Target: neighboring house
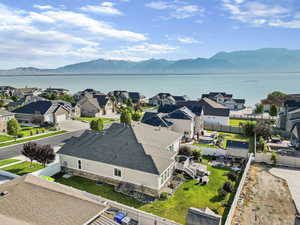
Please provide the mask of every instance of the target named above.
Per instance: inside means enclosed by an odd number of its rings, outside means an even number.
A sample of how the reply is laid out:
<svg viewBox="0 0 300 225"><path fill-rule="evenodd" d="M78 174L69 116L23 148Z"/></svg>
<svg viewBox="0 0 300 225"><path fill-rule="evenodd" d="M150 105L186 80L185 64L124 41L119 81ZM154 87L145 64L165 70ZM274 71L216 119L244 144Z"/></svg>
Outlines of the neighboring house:
<svg viewBox="0 0 300 225"><path fill-rule="evenodd" d="M108 95L112 97L113 95L115 99L116 99L117 103L122 104L126 104L129 98L129 93L128 91L120 90L116 90L114 91L109 93Z"/></svg>
<svg viewBox="0 0 300 225"><path fill-rule="evenodd" d="M9 97L13 96L16 89L16 88L9 86L0 86L0 95L11 96Z"/></svg>
<svg viewBox="0 0 300 225"><path fill-rule="evenodd" d="M42 92L44 93L42 94L47 94L51 95L52 94L60 96L63 95L69 95L70 91L68 89L60 88L48 88Z"/></svg>
<svg viewBox="0 0 300 225"><path fill-rule="evenodd" d="M298 122L294 124L291 130L291 143L294 147L295 145L295 148L300 149L300 122Z"/></svg>
<svg viewBox="0 0 300 225"><path fill-rule="evenodd" d="M39 88L30 88L27 87L23 88L17 88L14 93L14 95L20 98L28 96L37 96L41 94L42 92L43 91Z"/></svg>
<svg viewBox="0 0 300 225"><path fill-rule="evenodd" d="M176 104L180 102L184 102L189 100L187 96L183 95L185 96L172 96L174 99L176 103Z"/></svg>
<svg viewBox="0 0 300 225"><path fill-rule="evenodd" d="M32 124L49 124L53 125L66 120L70 118L71 116L71 110L69 105L62 101L36 101L19 108L13 111L17 120L21 123Z"/></svg>
<svg viewBox="0 0 300 225"><path fill-rule="evenodd" d="M295 123L300 122L300 100L286 100L283 105L281 110L279 114L278 126L282 129L286 130L286 131L290 132Z"/></svg>
<svg viewBox="0 0 300 225"><path fill-rule="evenodd" d="M106 223L94 223L98 218L103 216L103 212L109 207L106 204L90 197L85 193L70 187L29 174L17 178L0 185L1 200L0 209L0 225L51 225L55 224L60 225L101 225L116 224L111 220L107 220Z"/></svg>
<svg viewBox="0 0 300 225"><path fill-rule="evenodd" d="M0 109L0 133L6 133L7 131L7 122L13 118L14 118L14 114L8 111Z"/></svg>
<svg viewBox="0 0 300 225"><path fill-rule="evenodd" d="M139 123L134 123L129 126L122 124L114 123L108 129L103 132L87 131L78 138L74 138L65 144L58 152L62 168L64 172L85 177L107 183L117 186L127 184L131 186L136 191L144 193L153 196L158 197L162 191L162 188L168 184L174 170L175 164L175 157L178 152L180 143L181 135L166 128L159 128Z"/></svg>
<svg viewBox="0 0 300 225"><path fill-rule="evenodd" d="M245 99L234 99L232 94L228 94L224 92L211 92L208 94L203 94L201 99L206 98L210 99L230 109L231 110L240 110L245 108Z"/></svg>
<svg viewBox="0 0 300 225"><path fill-rule="evenodd" d="M76 106L80 108L80 113L82 117L100 117L104 115L109 116L109 115L113 115L115 114L114 105L111 99L108 95L95 95L92 97L85 97L80 100L77 104Z"/></svg>
<svg viewBox="0 0 300 225"><path fill-rule="evenodd" d="M11 102L6 106L8 110L12 111L15 110L15 109L31 103L33 102L40 101L46 101L46 99L39 96L26 96L14 102L13 101Z"/></svg>
<svg viewBox="0 0 300 225"><path fill-rule="evenodd" d="M130 99L131 99L133 104L140 104L142 99L142 97L140 93L138 92L129 92L128 94Z"/></svg>
<svg viewBox="0 0 300 225"><path fill-rule="evenodd" d="M210 99L206 98L205 98L198 101L193 101L179 102L178 104L174 105L164 105L159 107L158 112L161 113L169 113L175 111L175 110L184 106L186 107L195 114L195 129L197 132L203 130L204 123L214 124L225 125L229 125L229 109L218 103Z"/></svg>
<svg viewBox="0 0 300 225"><path fill-rule="evenodd" d="M85 90L77 92L77 93L73 95L75 96L73 96L76 101L78 101L85 97L93 97L95 95L105 95L105 94L101 92L94 89L85 89Z"/></svg>
<svg viewBox="0 0 300 225"><path fill-rule="evenodd" d="M160 93L156 95L149 99L149 104L153 106L168 105L176 104L176 101L170 93Z"/></svg>
<svg viewBox="0 0 300 225"><path fill-rule="evenodd" d="M195 134L196 130L195 129L195 121L196 115L192 112L186 107L182 107L178 109L177 109L172 112L167 114L146 112L143 117L141 121L143 123L154 126L161 127L167 127L171 129L173 131L181 134L186 137L191 138L193 138Z"/></svg>

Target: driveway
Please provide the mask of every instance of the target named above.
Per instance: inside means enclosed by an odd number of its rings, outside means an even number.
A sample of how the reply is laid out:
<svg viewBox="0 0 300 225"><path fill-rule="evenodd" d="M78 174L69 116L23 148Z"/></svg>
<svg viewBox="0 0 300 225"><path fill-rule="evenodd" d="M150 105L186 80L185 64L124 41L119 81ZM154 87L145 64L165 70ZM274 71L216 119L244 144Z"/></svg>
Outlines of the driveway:
<svg viewBox="0 0 300 225"><path fill-rule="evenodd" d="M276 176L281 178L287 181L289 188L296 206L298 213L300 213L300 171L299 169L285 168L271 168L269 172Z"/></svg>
<svg viewBox="0 0 300 225"><path fill-rule="evenodd" d="M65 130L73 132L73 131L84 130L89 129L90 126L89 123L77 120L67 120L59 122L59 126L61 130Z"/></svg>

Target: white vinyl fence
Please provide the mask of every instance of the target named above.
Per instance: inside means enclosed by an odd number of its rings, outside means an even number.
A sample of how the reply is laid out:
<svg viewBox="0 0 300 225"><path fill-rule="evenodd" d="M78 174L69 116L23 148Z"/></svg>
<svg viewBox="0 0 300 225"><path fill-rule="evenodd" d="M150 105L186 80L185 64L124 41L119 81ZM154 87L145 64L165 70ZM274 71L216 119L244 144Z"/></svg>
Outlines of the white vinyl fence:
<svg viewBox="0 0 300 225"><path fill-rule="evenodd" d="M253 159L253 155L251 153L250 156L248 160L247 164L244 170L244 172L237 190L232 204L226 220L225 225L231 225L233 217L234 217L235 210L237 206L239 198L245 182L247 175L251 165L251 163Z"/></svg>

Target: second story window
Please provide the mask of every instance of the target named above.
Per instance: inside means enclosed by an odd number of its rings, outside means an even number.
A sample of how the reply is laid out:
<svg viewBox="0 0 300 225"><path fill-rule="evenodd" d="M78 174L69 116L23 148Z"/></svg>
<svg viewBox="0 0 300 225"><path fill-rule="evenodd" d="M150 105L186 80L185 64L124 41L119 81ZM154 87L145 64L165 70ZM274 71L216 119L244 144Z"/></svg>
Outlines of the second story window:
<svg viewBox="0 0 300 225"><path fill-rule="evenodd" d="M82 164L81 160L78 160L78 169L82 169Z"/></svg>

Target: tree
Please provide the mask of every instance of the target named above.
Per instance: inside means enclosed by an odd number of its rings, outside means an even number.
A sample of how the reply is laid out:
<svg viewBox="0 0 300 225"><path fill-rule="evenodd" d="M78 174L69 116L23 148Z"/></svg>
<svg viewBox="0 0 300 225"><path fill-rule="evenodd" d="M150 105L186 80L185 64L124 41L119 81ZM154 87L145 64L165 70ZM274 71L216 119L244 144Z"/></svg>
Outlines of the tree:
<svg viewBox="0 0 300 225"><path fill-rule="evenodd" d="M277 116L278 112L277 107L273 104L272 106L271 104L269 115L274 117Z"/></svg>
<svg viewBox="0 0 300 225"><path fill-rule="evenodd" d="M127 105L128 107L132 107L133 105L132 100L133 99L129 98L127 100Z"/></svg>
<svg viewBox="0 0 300 225"><path fill-rule="evenodd" d="M236 172L232 171L230 172L229 172L226 174L229 180L233 181L233 182L237 180L237 176Z"/></svg>
<svg viewBox="0 0 300 225"><path fill-rule="evenodd" d="M243 127L243 132L246 137L252 137L254 136L255 128L255 124L252 122L248 122L244 124Z"/></svg>
<svg viewBox="0 0 300 225"><path fill-rule="evenodd" d="M45 165L50 163L54 161L55 159L55 154L54 149L50 146L52 145L40 145L42 146L38 146L37 148L35 160L36 160L40 163L45 167Z"/></svg>
<svg viewBox="0 0 300 225"><path fill-rule="evenodd" d="M222 189L229 193L232 193L233 191L233 187L231 183L232 182L226 181L223 185Z"/></svg>
<svg viewBox="0 0 300 225"><path fill-rule="evenodd" d="M142 117L142 114L140 112L136 111L132 114L132 120L135 121L140 121L141 117Z"/></svg>
<svg viewBox="0 0 300 225"><path fill-rule="evenodd" d="M185 146L181 146L179 150L179 155L184 155L188 157L192 156L192 150L190 146L184 145Z"/></svg>
<svg viewBox="0 0 300 225"><path fill-rule="evenodd" d="M260 104L256 105L255 113L258 114L262 114L264 109L264 108L263 104Z"/></svg>
<svg viewBox="0 0 300 225"><path fill-rule="evenodd" d="M18 122L15 118L12 118L12 119L8 121L7 126L7 130L8 134L12 136L17 137L20 132L20 126Z"/></svg>
<svg viewBox="0 0 300 225"><path fill-rule="evenodd" d="M120 119L121 123L128 125L132 124L131 123L131 115L127 110L123 110L121 114Z"/></svg>
<svg viewBox="0 0 300 225"><path fill-rule="evenodd" d="M36 143L32 142L28 142L30 143L25 143L23 146L23 148L21 152L25 157L29 158L31 163L30 162L30 167L32 167L32 161L35 160L37 153L37 147L38 147Z"/></svg>
<svg viewBox="0 0 300 225"><path fill-rule="evenodd" d="M275 166L277 162L277 154L274 152L273 151L271 157L271 161L272 161Z"/></svg>
<svg viewBox="0 0 300 225"><path fill-rule="evenodd" d="M262 136L265 140L269 140L267 139L271 138L272 134L272 128L268 122L263 121L259 121L256 125L254 130L257 136L258 137Z"/></svg>
<svg viewBox="0 0 300 225"><path fill-rule="evenodd" d="M3 99L0 99L0 108L4 106L5 103Z"/></svg>
<svg viewBox="0 0 300 225"><path fill-rule="evenodd" d="M96 120L92 120L90 123L90 128L95 131L102 131L104 128L104 122L102 118L100 118Z"/></svg>
<svg viewBox="0 0 300 225"><path fill-rule="evenodd" d="M199 161L202 157L202 153L200 149L196 149L192 151L192 155L195 160Z"/></svg>

